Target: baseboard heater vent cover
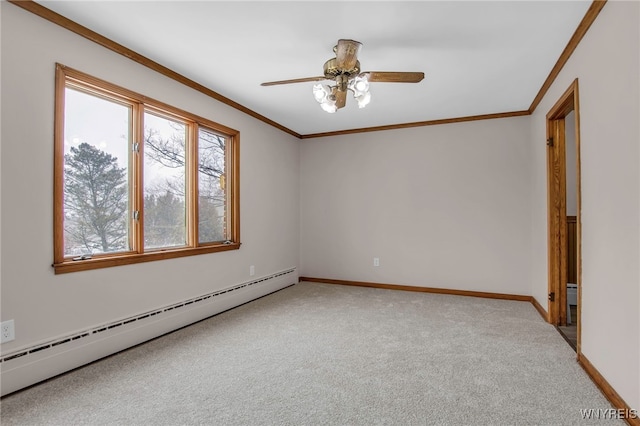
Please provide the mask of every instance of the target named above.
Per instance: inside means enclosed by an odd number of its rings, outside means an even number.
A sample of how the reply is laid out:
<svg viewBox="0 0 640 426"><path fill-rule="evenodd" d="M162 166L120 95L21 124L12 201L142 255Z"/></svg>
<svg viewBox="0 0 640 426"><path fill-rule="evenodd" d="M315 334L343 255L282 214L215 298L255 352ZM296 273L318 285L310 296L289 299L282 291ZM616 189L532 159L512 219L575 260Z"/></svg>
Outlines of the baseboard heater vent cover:
<svg viewBox="0 0 640 426"><path fill-rule="evenodd" d="M146 319L170 311L183 308L190 305L199 303L212 298L248 287L269 281L295 272L296 268L292 268L287 270L244 283L222 290L210 293L191 299L151 311L127 318L70 335L45 343L36 345L29 348L17 350L0 357L0 363L5 362L38 352L56 347L60 345L100 333L128 324Z"/></svg>

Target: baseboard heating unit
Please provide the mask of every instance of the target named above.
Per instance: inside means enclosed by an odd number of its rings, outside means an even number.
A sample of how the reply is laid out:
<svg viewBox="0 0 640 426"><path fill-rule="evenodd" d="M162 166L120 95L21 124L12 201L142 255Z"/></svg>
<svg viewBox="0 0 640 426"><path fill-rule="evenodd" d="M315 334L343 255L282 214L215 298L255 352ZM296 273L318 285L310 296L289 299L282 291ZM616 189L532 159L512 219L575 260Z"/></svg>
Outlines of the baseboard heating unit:
<svg viewBox="0 0 640 426"><path fill-rule="evenodd" d="M61 362L48 373L41 371L38 375L40 380L65 371L135 345L248 302L299 282L295 267L286 270L166 306L76 332L44 342L14 350L0 356L0 365L2 369L2 394L16 390L5 387L8 377L13 375L11 370L22 370L42 363L47 359L58 358L64 354L68 355L79 350L88 349L86 354L78 354L74 362ZM103 341L111 341L108 346L99 344ZM49 367L42 370L51 370Z"/></svg>

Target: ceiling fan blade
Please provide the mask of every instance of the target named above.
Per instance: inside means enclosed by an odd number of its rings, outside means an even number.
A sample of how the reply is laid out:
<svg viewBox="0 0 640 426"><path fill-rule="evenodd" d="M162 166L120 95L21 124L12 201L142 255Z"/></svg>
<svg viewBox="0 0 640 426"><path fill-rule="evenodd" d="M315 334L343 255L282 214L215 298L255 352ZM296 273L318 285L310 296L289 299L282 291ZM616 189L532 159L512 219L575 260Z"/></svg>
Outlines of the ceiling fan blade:
<svg viewBox="0 0 640 426"><path fill-rule="evenodd" d="M335 49L336 57L336 62L337 68L346 70L350 70L354 68L357 62L357 56L362 44L356 41L347 39L339 39Z"/></svg>
<svg viewBox="0 0 640 426"><path fill-rule="evenodd" d="M336 106L338 109L343 108L346 104L346 97L347 93L348 92L339 90L335 92L336 100Z"/></svg>
<svg viewBox="0 0 640 426"><path fill-rule="evenodd" d="M326 80L328 79L324 76L319 76L315 77L310 77L294 79L278 81L266 82L261 84L261 86L267 86L297 83L315 81L319 81Z"/></svg>
<svg viewBox="0 0 640 426"><path fill-rule="evenodd" d="M362 74L368 74L368 78L369 82L384 82L407 83L418 83L424 79L424 72L389 72L367 71Z"/></svg>

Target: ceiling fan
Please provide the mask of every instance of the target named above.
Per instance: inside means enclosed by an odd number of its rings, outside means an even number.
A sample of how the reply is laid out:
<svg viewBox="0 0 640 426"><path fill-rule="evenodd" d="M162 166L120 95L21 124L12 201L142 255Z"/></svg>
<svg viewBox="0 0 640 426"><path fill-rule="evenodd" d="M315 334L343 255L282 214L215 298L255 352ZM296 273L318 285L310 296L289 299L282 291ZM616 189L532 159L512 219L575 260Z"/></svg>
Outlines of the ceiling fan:
<svg viewBox="0 0 640 426"><path fill-rule="evenodd" d="M336 81L334 86L315 84L313 88L313 93L316 100L326 112L332 113L345 106L347 91L351 90L360 108L364 108L370 101L369 82L419 83L424 77L424 72L387 72L371 71L361 72L360 63L357 58L362 43L348 39L340 39L333 50L337 56L326 61L324 65L324 76L319 76L268 82L262 83L261 86L267 86L314 81L331 80Z"/></svg>

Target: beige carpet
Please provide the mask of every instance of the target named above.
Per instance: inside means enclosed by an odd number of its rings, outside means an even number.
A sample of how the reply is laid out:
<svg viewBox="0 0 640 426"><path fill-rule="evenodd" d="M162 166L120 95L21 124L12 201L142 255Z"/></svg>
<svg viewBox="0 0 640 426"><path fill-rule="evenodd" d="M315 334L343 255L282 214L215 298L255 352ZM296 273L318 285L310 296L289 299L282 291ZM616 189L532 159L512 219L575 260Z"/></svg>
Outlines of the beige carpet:
<svg viewBox="0 0 640 426"><path fill-rule="evenodd" d="M565 425L602 423L582 420L580 410L611 407L575 360L575 353L553 327L543 321L530 303L322 284L302 283L2 399L0 403L2 425L290 425ZM623 423L606 421L607 425Z"/></svg>

